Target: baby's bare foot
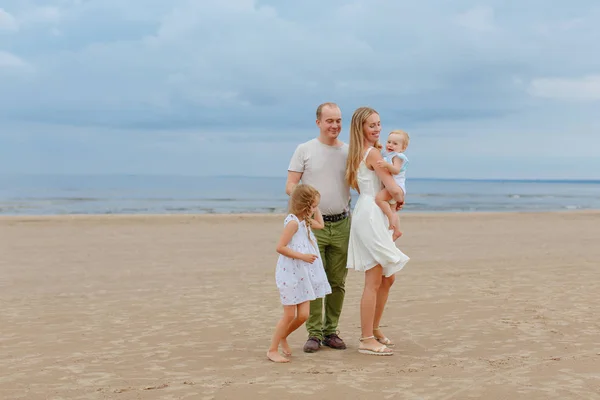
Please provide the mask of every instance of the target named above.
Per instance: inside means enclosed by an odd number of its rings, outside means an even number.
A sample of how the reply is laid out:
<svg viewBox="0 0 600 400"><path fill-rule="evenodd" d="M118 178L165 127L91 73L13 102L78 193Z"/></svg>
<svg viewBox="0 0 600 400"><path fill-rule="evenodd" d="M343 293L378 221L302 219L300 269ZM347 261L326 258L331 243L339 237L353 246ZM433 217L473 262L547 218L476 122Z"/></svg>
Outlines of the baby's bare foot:
<svg viewBox="0 0 600 400"><path fill-rule="evenodd" d="M292 351L288 344L286 339L282 339L280 342L283 354L288 357L292 355Z"/></svg>
<svg viewBox="0 0 600 400"><path fill-rule="evenodd" d="M271 361L279 363L285 363L289 362L289 360L281 355L276 351L268 351L267 354L267 356Z"/></svg>
<svg viewBox="0 0 600 400"><path fill-rule="evenodd" d="M402 236L402 232L397 228L394 229L393 237L393 241L397 240L398 238Z"/></svg>
<svg viewBox="0 0 600 400"><path fill-rule="evenodd" d="M394 213L389 220L389 228L387 229L392 229L396 232L398 229L399 220L399 216L398 215Z"/></svg>

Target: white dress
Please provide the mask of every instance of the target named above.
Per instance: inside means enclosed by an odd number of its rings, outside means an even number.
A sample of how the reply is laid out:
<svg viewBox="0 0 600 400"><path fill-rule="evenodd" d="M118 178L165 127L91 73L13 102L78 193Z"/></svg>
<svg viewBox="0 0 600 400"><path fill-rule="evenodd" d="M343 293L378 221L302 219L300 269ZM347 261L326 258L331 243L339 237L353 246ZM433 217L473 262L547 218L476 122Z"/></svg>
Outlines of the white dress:
<svg viewBox="0 0 600 400"><path fill-rule="evenodd" d="M360 193L352 214L352 222L350 232L347 268L359 271L366 271L379 264L383 269L383 275L388 277L401 270L410 259L410 258L397 248L392 238L392 231L388 229L389 221L383 212L376 204L375 197L382 187L380 180L375 171L370 170L364 162L372 147L366 151L363 159L359 165L357 176L357 181Z"/></svg>
<svg viewBox="0 0 600 400"><path fill-rule="evenodd" d="M284 226L294 219L298 224L298 229L288 244L290 249L303 253L315 254L319 257L311 264L301 260L287 257L283 255L279 255L276 268L276 284L280 294L281 303L284 305L296 305L306 301L311 301L331 293L331 288L329 284L318 248L316 245L317 241L312 231L307 229L305 221L299 221L295 215L289 214L284 221ZM315 245L310 242L308 238L308 232L310 232L311 239Z"/></svg>

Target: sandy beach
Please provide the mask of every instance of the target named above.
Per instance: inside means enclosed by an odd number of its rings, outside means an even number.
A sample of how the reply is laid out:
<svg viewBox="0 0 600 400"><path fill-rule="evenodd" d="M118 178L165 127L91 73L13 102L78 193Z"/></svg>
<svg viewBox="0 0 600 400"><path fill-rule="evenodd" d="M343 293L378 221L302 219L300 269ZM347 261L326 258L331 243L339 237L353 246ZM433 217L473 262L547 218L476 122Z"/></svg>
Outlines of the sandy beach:
<svg viewBox="0 0 600 400"><path fill-rule="evenodd" d="M301 352L307 334L303 326L289 338L294 354L290 364L274 364L264 355L281 309L274 281L275 247L284 220L282 215L105 216L1 217L0 227L0 399L162 399L334 399L343 398L424 399L600 399L600 212L566 212L562 213L402 214L404 236L396 243L412 259L395 282L382 326L385 334L396 342L394 357L377 357L358 354L359 305L363 275L350 271L339 333L349 347L343 351L326 348L312 355Z"/></svg>

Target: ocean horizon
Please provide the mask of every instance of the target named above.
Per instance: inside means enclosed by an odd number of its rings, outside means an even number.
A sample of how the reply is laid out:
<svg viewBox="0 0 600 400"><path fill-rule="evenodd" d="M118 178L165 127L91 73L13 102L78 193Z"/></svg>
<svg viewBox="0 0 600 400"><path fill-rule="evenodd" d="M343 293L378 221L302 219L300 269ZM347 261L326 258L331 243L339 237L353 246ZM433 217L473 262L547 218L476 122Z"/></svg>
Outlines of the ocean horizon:
<svg viewBox="0 0 600 400"><path fill-rule="evenodd" d="M0 215L125 214L190 214L281 213L286 212L288 198L284 190L286 177L165 175L117 174L76 175L40 174L0 174ZM413 178L407 180L406 204L402 212L463 212L546 211L600 209L600 180L536 179L483 179ZM352 206L356 203L357 194L352 190Z"/></svg>

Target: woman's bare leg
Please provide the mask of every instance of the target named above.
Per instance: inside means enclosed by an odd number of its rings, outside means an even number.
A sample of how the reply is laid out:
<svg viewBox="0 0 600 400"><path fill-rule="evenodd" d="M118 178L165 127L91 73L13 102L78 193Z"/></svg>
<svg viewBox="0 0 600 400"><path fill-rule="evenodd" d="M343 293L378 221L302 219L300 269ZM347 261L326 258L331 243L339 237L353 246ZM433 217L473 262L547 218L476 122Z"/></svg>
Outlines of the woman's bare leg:
<svg viewBox="0 0 600 400"><path fill-rule="evenodd" d="M373 326L377 302L377 294L381 284L382 278L382 267L378 265L365 272L365 284L362 295L360 308L361 316L361 343L360 348L363 349L373 350L381 348L381 344L373 337ZM390 349L385 349L384 352L390 352Z"/></svg>
<svg viewBox="0 0 600 400"><path fill-rule="evenodd" d="M375 311L374 315L373 326L374 329L379 327L381 320L388 298L390 289L393 284L395 280L395 275L388 277L383 277L377 294L377 299ZM374 331L374 335L379 339L386 338L379 329L378 331Z"/></svg>

